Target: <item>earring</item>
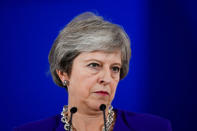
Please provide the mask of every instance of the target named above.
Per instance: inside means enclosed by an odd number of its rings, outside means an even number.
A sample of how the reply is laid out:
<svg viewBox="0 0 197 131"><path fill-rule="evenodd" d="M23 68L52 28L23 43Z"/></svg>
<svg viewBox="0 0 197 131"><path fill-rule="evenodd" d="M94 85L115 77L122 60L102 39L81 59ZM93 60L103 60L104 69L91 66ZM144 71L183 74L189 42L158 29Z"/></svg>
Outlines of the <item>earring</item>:
<svg viewBox="0 0 197 131"><path fill-rule="evenodd" d="M67 86L68 82L69 81L65 80L63 82L63 86Z"/></svg>

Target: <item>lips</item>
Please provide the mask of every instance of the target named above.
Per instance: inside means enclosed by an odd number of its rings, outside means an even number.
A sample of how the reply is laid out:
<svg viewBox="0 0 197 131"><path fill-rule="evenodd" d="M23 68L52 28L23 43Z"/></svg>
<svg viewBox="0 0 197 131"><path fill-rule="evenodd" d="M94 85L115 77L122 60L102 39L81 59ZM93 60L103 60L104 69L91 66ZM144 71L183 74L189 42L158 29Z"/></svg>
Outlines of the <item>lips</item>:
<svg viewBox="0 0 197 131"><path fill-rule="evenodd" d="M98 91L94 92L94 93L105 96L105 95L109 95L110 94L106 91Z"/></svg>

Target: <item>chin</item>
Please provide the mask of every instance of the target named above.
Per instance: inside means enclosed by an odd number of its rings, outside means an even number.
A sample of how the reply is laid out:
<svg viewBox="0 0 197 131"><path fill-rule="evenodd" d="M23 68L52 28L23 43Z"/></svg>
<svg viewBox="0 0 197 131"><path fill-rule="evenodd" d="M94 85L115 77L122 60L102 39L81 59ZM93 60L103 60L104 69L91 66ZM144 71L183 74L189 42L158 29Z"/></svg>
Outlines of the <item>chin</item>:
<svg viewBox="0 0 197 131"><path fill-rule="evenodd" d="M106 106L110 105L109 102L105 101L97 100L98 101L93 101L89 103L88 102L88 107L89 107L94 110L100 111L100 106L101 104L105 104Z"/></svg>

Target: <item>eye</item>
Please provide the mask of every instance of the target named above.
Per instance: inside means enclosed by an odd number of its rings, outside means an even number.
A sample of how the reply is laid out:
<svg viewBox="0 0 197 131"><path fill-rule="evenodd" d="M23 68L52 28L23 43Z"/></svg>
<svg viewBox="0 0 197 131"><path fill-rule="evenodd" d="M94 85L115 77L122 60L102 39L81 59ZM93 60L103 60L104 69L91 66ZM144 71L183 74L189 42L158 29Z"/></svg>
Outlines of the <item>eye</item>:
<svg viewBox="0 0 197 131"><path fill-rule="evenodd" d="M116 73L119 73L120 71L120 67L116 66L114 66L113 68L112 66L112 71Z"/></svg>
<svg viewBox="0 0 197 131"><path fill-rule="evenodd" d="M87 65L89 66L87 67L96 68L100 66L98 63L91 63Z"/></svg>

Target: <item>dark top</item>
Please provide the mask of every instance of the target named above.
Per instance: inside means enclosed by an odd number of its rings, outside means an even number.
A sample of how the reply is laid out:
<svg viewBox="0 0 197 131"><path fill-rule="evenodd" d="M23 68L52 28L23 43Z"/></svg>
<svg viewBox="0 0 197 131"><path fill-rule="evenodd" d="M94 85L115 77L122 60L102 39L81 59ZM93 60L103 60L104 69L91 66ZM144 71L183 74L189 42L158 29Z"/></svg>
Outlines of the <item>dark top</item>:
<svg viewBox="0 0 197 131"><path fill-rule="evenodd" d="M115 109L116 115L117 115L116 120L113 131L172 131L171 126L169 121L165 119L160 117L147 114L141 114L129 112L124 111ZM34 122L32 122L16 128L14 128L14 131L65 131L64 127L64 123L61 122L61 115L57 115L46 119Z"/></svg>

